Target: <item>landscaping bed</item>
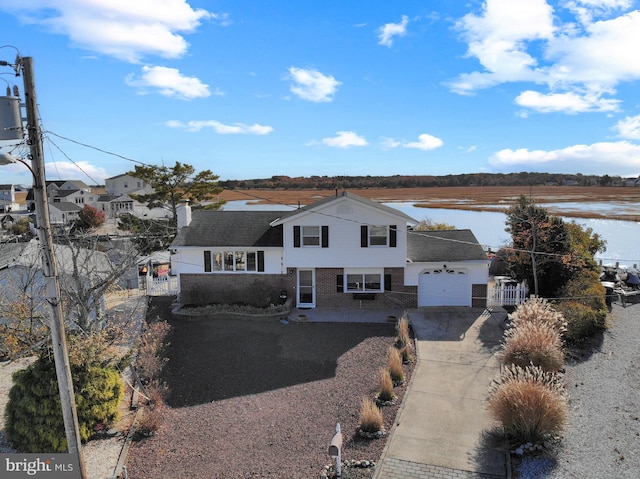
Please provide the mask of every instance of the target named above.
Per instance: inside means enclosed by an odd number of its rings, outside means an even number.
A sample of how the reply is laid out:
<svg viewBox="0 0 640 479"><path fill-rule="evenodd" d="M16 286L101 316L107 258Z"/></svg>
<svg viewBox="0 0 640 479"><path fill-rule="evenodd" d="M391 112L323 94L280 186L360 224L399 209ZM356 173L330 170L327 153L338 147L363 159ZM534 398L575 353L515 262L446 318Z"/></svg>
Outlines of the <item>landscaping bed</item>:
<svg viewBox="0 0 640 479"><path fill-rule="evenodd" d="M340 423L344 438L343 460L378 460L387 439L365 439L357 434L362 397L373 398L378 390L379 369L387 365L387 349L394 344L395 328L393 323L295 323L274 321L245 321L217 316L215 320L184 321L171 318L169 303L158 297L150 305L149 318L168 319L173 326L166 354L169 358L162 377L169 387L166 407L162 409L163 423L156 436L133 444L128 461L129 478L271 478L306 479L320 477L323 466L333 463L327 452L336 424ZM399 398L395 405L383 406L384 430L390 431L406 388L406 382L394 389ZM374 469L343 469L343 477L371 478ZM413 365L405 366L408 380Z"/></svg>

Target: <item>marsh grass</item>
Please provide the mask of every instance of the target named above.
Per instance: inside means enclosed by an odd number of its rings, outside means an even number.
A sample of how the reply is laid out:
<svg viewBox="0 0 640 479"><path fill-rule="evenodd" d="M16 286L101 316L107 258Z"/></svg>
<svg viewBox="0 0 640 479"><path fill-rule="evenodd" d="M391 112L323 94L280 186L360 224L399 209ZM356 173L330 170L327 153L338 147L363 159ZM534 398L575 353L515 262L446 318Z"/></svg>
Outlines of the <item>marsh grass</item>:
<svg viewBox="0 0 640 479"><path fill-rule="evenodd" d="M382 413L374 401L369 398L363 398L360 413L359 426L361 431L369 433L374 433L383 430L383 417Z"/></svg>

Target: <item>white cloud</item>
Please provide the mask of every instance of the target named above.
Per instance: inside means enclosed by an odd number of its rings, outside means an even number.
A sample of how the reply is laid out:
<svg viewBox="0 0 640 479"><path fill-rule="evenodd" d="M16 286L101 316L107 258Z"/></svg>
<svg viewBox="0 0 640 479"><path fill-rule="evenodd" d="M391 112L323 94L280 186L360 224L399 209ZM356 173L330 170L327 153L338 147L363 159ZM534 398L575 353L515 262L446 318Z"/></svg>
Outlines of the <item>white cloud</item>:
<svg viewBox="0 0 640 479"><path fill-rule="evenodd" d="M522 92L516 99L516 104L541 112L559 112L576 113L590 111L610 112L619 110L619 101L614 98L618 83L640 79L640 59L636 47L640 42L640 10L627 11L635 4L628 0L572 0L554 3L556 10L545 0L486 0L479 14L468 14L459 21L457 26L468 45L467 55L480 61L482 69L461 74L449 84L451 90L460 94L471 94L477 90L508 82L530 82L538 86Z"/></svg>
<svg viewBox="0 0 640 479"><path fill-rule="evenodd" d="M531 90L527 90L518 95L515 100L516 104L528 108L545 113L553 112L578 113L593 111L599 111L601 112L618 110L619 100L610 99L606 99L596 94L575 92L554 93L544 94Z"/></svg>
<svg viewBox="0 0 640 479"><path fill-rule="evenodd" d="M139 62L144 56L155 55L166 58L179 58L187 52L188 44L181 34L194 32L203 20L217 19L224 24L228 20L224 14L215 14L199 8L194 9L184 0L164 0L160 2L153 0L23 0L12 5L0 7L20 18L23 22L42 26L55 33L68 36L75 46L97 53L111 56L127 62Z"/></svg>
<svg viewBox="0 0 640 479"><path fill-rule="evenodd" d="M315 102L331 102L336 91L341 82L337 81L333 76L328 75L324 75L316 70L293 67L289 67L289 78L293 80L294 84L290 88L291 92L303 99Z"/></svg>
<svg viewBox="0 0 640 479"><path fill-rule="evenodd" d="M403 147L408 148L412 148L419 149L425 151L432 150L440 147L443 145L443 141L439 138L428 134L420 134L417 142L410 142L403 145Z"/></svg>
<svg viewBox="0 0 640 479"><path fill-rule="evenodd" d="M378 31L379 44L390 47L393 45L393 38L397 36L402 36L406 35L408 22L408 17L405 15L403 15L400 23L388 23L379 28Z"/></svg>
<svg viewBox="0 0 640 479"><path fill-rule="evenodd" d="M48 176L66 180L73 179L80 179L86 183L93 183L94 181L98 184L104 184L104 180L109 177L105 169L101 167L93 165L86 161L79 161L75 162L65 161L57 161L55 162L46 162L45 167Z"/></svg>
<svg viewBox="0 0 640 479"><path fill-rule="evenodd" d="M177 69L160 66L143 66L140 78L136 79L133 75L129 75L126 79L128 85L139 88L141 94L146 94L148 89L156 90L161 94L165 96L186 100L191 100L197 98L205 98L210 96L209 86L203 83L197 77L189 77L182 74ZM215 94L219 94L217 89Z"/></svg>
<svg viewBox="0 0 640 479"><path fill-rule="evenodd" d="M205 128L210 128L219 134L242 134L265 135L271 133L274 129L269 126L260 125L256 123L252 125L248 125L241 123L235 123L231 125L227 125L215 120L193 120L185 123L175 120L166 121L166 126L173 128L181 128L193 132L198 132Z"/></svg>
<svg viewBox="0 0 640 479"><path fill-rule="evenodd" d="M618 131L618 136L622 138L640 140L640 114L632 117L627 117L617 123L613 128Z"/></svg>
<svg viewBox="0 0 640 479"><path fill-rule="evenodd" d="M511 167L515 168L526 167L539 167L543 165L546 170L561 169L566 172L574 172L579 171L583 173L596 172L593 174L604 174L611 171L614 165L617 172L624 174L636 174L640 169L640 145L625 141L617 142L601 142L588 145L575 145L560 149L552 150L504 149L497 152L490 158L489 163L495 167Z"/></svg>
<svg viewBox="0 0 640 479"><path fill-rule="evenodd" d="M322 139L322 143L327 146L339 148L347 148L357 146L364 146L369 145L365 138L360 136L354 132L350 131L338 131L335 137Z"/></svg>
<svg viewBox="0 0 640 479"><path fill-rule="evenodd" d="M391 138L383 138L380 145L384 148L394 148L399 147L419 149L425 151L432 150L440 147L443 145L443 141L439 138L425 133L418 136L418 141L414 142L410 142L402 141Z"/></svg>

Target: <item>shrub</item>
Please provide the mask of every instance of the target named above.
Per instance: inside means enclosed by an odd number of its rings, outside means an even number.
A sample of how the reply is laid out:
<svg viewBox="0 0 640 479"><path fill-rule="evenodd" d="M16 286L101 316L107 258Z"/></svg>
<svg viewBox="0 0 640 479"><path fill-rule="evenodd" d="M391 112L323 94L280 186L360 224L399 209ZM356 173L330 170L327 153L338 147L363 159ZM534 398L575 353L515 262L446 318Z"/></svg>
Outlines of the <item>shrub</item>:
<svg viewBox="0 0 640 479"><path fill-rule="evenodd" d="M562 339L559 332L548 323L537 321L523 322L505 332L505 338L501 358L504 364L513 364L523 367L530 365L538 366L547 372L556 372L564 367L564 354L562 350Z"/></svg>
<svg viewBox="0 0 640 479"><path fill-rule="evenodd" d="M376 397L379 401L384 402L392 401L395 397L395 394L393 390L393 384L391 376L388 370L384 368L380 368L379 373L379 391Z"/></svg>
<svg viewBox="0 0 640 479"><path fill-rule="evenodd" d="M166 359L161 357L162 348L167 345L164 342L171 328L166 321L159 321L146 324L144 329L139 339L136 362L136 367L143 383L148 383L159 376Z"/></svg>
<svg viewBox="0 0 640 479"><path fill-rule="evenodd" d="M562 297L570 299L560 302L555 306L565 316L567 323L567 330L564 336L568 342L576 343L588 338L604 328L606 324L607 307L605 300L605 291L600 283L598 273L590 270L582 270L566 284L561 293Z"/></svg>
<svg viewBox="0 0 640 479"><path fill-rule="evenodd" d="M5 435L15 448L23 452L42 453L67 452L67 445L58 389L54 363L46 358L40 358L27 368L13 374L14 384L9 393L9 398L5 411L6 426ZM118 372L114 369L101 367L97 365L79 366L72 366L72 376L76 392L76 402L80 437L84 442L90 438L96 425L102 423L107 424L116 420L118 415L118 406L124 392Z"/></svg>
<svg viewBox="0 0 640 479"><path fill-rule="evenodd" d="M530 296L524 303L520 304L510 316L514 328L519 324L533 321L537 321L549 324L563 334L566 329L566 321L562 313L556 311L546 299L534 296Z"/></svg>
<svg viewBox="0 0 640 479"><path fill-rule="evenodd" d="M387 355L389 372L391 379L394 383L401 383L404 381L403 360L401 352L397 348L393 347L389 347Z"/></svg>
<svg viewBox="0 0 640 479"><path fill-rule="evenodd" d="M566 422L568 413L564 387L556 373L547 373L536 367L528 367L510 366L505 368L501 376L492 384L488 406L490 412L494 418L501 422L507 434L521 442L537 442L562 431Z"/></svg>
<svg viewBox="0 0 640 479"><path fill-rule="evenodd" d="M363 398L362 402L359 423L360 430L364 432L371 433L382 431L383 427L383 417L381 411L373 401L368 398Z"/></svg>
<svg viewBox="0 0 640 479"><path fill-rule="evenodd" d="M568 343L578 343L592 336L599 331L605 328L606 320L606 310L595 310L577 301L565 301L557 305L567 319L567 330L564 335Z"/></svg>

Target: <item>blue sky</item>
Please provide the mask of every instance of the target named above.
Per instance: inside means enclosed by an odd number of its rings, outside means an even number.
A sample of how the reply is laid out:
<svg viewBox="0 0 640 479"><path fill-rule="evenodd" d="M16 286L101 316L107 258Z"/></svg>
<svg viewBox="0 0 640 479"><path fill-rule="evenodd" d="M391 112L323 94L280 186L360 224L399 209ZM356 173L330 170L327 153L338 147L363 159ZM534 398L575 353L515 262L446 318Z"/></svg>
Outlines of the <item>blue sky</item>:
<svg viewBox="0 0 640 479"><path fill-rule="evenodd" d="M0 60L13 62L17 54L33 57L48 179L81 179L90 185L132 169L136 163L173 165L176 160L194 165L197 170L210 169L224 180L269 177L276 175L441 175L481 172L498 173L532 171L630 176L640 175L640 0L501 0L372 2L361 0L250 1L120 0L0 0ZM0 166L0 183L31 183L22 165ZM26 156L27 146L3 141L0 151ZM10 67L0 67L4 82L23 86Z"/></svg>

